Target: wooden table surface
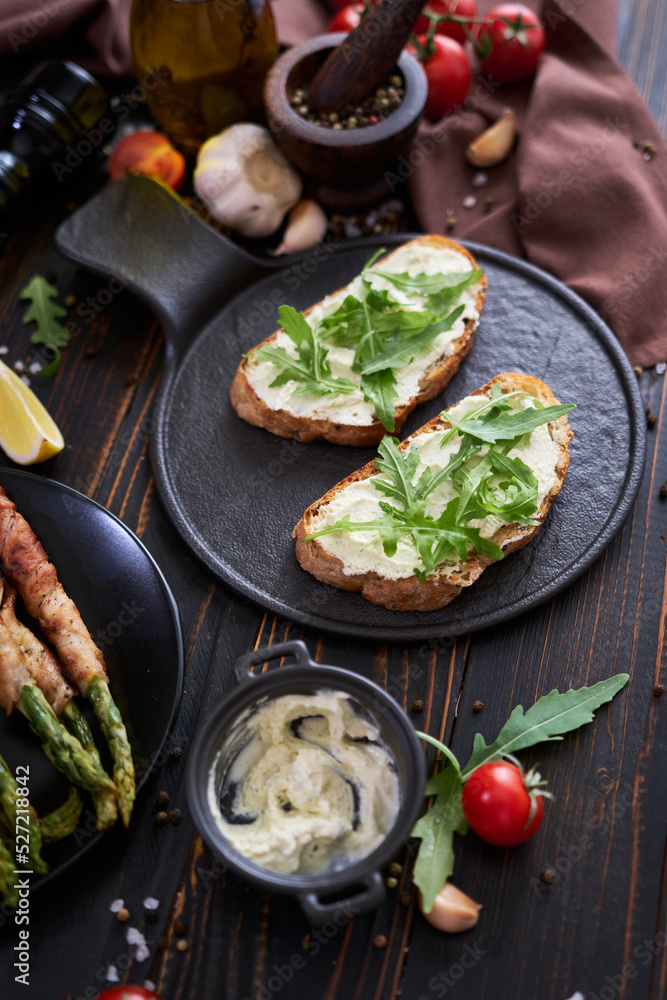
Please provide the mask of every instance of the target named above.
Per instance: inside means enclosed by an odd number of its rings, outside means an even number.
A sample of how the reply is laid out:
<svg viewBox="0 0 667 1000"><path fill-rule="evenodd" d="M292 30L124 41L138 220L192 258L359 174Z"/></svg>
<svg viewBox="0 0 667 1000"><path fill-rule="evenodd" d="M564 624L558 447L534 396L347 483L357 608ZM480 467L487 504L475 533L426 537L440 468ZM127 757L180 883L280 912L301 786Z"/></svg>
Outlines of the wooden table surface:
<svg viewBox="0 0 667 1000"><path fill-rule="evenodd" d="M0 997L30 996L43 1000L92 1000L103 988L108 962L129 982L153 981L164 1000L271 999L363 1000L515 997L565 1000L578 990L589 1000L657 1000L667 995L667 896L665 883L667 700L653 697L654 684L665 683L664 629L667 606L667 505L658 492L667 475L666 376L647 369L639 379L644 402L660 420L649 432L645 477L634 509L616 538L594 565L559 597L509 623L449 642L382 647L303 631L235 598L191 555L166 517L155 492L148 453L150 417L163 363L161 331L148 310L126 291L99 309L68 347L58 376L35 386L65 435L64 453L36 471L70 485L105 505L138 534L163 569L181 610L187 672L180 710L167 746L182 748L180 760L167 754L141 791L130 831L112 830L73 867L31 897L31 986L13 983L14 924L0 913ZM348 666L388 687L408 711L417 697L426 703L418 722L465 758L477 728L491 739L517 702L527 706L555 686L562 690L629 670L630 685L592 726L523 757L540 763L556 798L539 833L524 847L509 851L485 846L472 835L457 841L455 882L484 906L479 926L462 936L437 933L422 919L409 886L409 856L399 885L381 909L314 934L293 900L266 896L219 869L193 829L185 803L183 777L189 743L201 713L230 687L233 659L252 647L301 636L320 661ZM35 271L52 277L63 295L94 299L106 282L71 266L55 252L51 235L64 210L59 205L48 218L34 211L10 242L1 267L0 317L10 363L26 355L27 337L17 293ZM620 0L619 55L660 123L667 123L667 15L663 0ZM133 962L122 926L108 908L120 896L150 943L150 959ZM155 796L163 788L185 815L179 826L154 824ZM160 900L157 923L146 923L141 902L149 895ZM537 878L545 866L557 869L556 881L549 888ZM476 698L485 702L480 716L471 711ZM373 945L378 934L386 937L386 948Z"/></svg>

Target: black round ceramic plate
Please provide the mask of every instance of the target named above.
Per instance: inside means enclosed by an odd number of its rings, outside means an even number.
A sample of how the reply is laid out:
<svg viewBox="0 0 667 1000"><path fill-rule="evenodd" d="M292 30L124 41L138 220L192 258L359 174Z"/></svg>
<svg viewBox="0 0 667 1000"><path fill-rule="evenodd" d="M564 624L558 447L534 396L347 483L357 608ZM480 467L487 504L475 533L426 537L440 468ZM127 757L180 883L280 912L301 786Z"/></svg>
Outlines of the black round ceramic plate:
<svg viewBox="0 0 667 1000"><path fill-rule="evenodd" d="M375 450L284 440L244 423L231 408L227 394L241 354L275 330L278 303L286 302L301 310L350 281L385 238L342 251L299 282L293 268L270 276L233 299L195 339L166 393L153 455L161 497L184 539L221 580L273 612L308 626L380 640L407 640L468 632L509 618L552 597L579 576L605 548L626 517L639 487L645 459L645 416L632 369L610 329L576 294L542 271L496 250L469 244L489 280L487 300L474 347L455 378L437 399L417 409L404 427L403 437L502 371L526 372L547 382L559 400L578 404L570 419L574 433L570 469L563 488L536 540L517 553L486 570L480 580L445 608L428 613L394 612L317 581L297 564L291 533L303 510L342 478L374 457Z"/></svg>
<svg viewBox="0 0 667 1000"><path fill-rule="evenodd" d="M183 686L183 647L177 606L163 575L144 545L118 518L92 500L59 483L17 470L0 469L0 483L42 542L68 595L74 600L92 636L104 653L112 692L127 726L140 786L146 778L173 721ZM28 765L30 801L42 815L66 799L69 784L45 758L25 719L15 710L9 718L0 712L0 751L13 770L19 765ZM101 835L94 832L90 801L86 795L79 833L43 848L51 872L42 878L32 877L33 888L57 874ZM90 719L103 760L108 765L107 751L87 702L80 698L79 703ZM24 612L21 617L34 627Z"/></svg>

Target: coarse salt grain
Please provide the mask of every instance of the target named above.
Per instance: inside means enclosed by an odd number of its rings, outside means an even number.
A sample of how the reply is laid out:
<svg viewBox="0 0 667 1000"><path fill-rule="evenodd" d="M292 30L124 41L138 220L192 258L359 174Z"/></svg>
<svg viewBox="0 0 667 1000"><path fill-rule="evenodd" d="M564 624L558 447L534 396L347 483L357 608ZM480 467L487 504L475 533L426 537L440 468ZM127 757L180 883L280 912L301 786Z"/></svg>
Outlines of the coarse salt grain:
<svg viewBox="0 0 667 1000"><path fill-rule="evenodd" d="M44 366L38 361L34 361L29 364L28 369L29 373L34 375L40 372Z"/></svg>
<svg viewBox="0 0 667 1000"><path fill-rule="evenodd" d="M110 983L116 983L120 982L120 978L116 966L110 963L109 963L106 970L105 976L105 980Z"/></svg>
<svg viewBox="0 0 667 1000"><path fill-rule="evenodd" d="M362 230L357 224L347 220L344 224L344 233L347 238L354 238L358 237L362 235Z"/></svg>
<svg viewBox="0 0 667 1000"><path fill-rule="evenodd" d="M660 362L655 365L656 374L660 375L664 374L667 369L667 362Z"/></svg>
<svg viewBox="0 0 667 1000"><path fill-rule="evenodd" d="M143 933L136 927L129 926L126 930L126 940L129 945L145 945L146 942Z"/></svg>
<svg viewBox="0 0 667 1000"><path fill-rule="evenodd" d="M147 897L143 902L144 908L150 911L156 911L159 907L159 900L153 897Z"/></svg>
<svg viewBox="0 0 667 1000"><path fill-rule="evenodd" d="M2 345L4 346L0 346L0 355L6 355L9 351L9 347Z"/></svg>
<svg viewBox="0 0 667 1000"><path fill-rule="evenodd" d="M146 960L150 957L150 951L146 945L137 945L134 958L138 962L142 962Z"/></svg>
<svg viewBox="0 0 667 1000"><path fill-rule="evenodd" d="M23 372L25 369L25 365L23 361L19 360L18 360L14 363L13 367L16 372Z"/></svg>
<svg viewBox="0 0 667 1000"><path fill-rule="evenodd" d="M156 984L152 981L147 979L144 983L144 987L145 989L150 991L154 991L156 987Z"/></svg>
<svg viewBox="0 0 667 1000"><path fill-rule="evenodd" d="M112 901L109 908L112 913L116 913L124 907L124 901L121 897Z"/></svg>
<svg viewBox="0 0 667 1000"><path fill-rule="evenodd" d="M468 209L472 209L475 205L478 199L473 195L469 195L464 198L462 203L464 208Z"/></svg>
<svg viewBox="0 0 667 1000"><path fill-rule="evenodd" d="M473 187L480 187L485 185L488 181L488 175L482 171L476 173L473 177L471 182Z"/></svg>
<svg viewBox="0 0 667 1000"><path fill-rule="evenodd" d="M31 383L30 379L27 375L23 374L21 375L20 376L21 380L26 386L30 387Z"/></svg>

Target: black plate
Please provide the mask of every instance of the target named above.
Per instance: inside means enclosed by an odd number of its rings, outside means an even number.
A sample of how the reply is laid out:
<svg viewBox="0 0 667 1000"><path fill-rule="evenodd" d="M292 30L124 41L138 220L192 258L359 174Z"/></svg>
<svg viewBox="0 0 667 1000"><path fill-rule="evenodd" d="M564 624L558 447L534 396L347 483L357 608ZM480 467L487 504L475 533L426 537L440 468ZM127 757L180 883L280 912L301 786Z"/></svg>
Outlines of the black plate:
<svg viewBox="0 0 667 1000"><path fill-rule="evenodd" d="M504 253L468 243L487 275L490 289L475 345L459 373L440 397L416 410L404 427L404 436L500 372L517 369L545 380L559 399L579 405L570 418L575 435L571 448L572 461L565 485L537 539L504 563L491 566L476 584L445 608L435 612L393 612L315 580L296 563L291 532L306 506L376 454L374 450L283 440L243 422L231 408L227 394L241 355L277 328L277 306L284 301L302 310L354 278L374 250L413 238L407 234L363 240L288 263L286 268L251 257L183 208L159 186L141 177L112 184L66 221L55 236L59 250L78 262L121 280L150 304L163 324L167 340L165 372L152 446L152 460L160 497L184 540L221 580L274 613L309 626L373 639L402 641L469 632L509 618L553 596L579 576L605 548L629 512L641 481L645 458L645 417L633 370L610 329L582 299L546 273Z"/></svg>
<svg viewBox="0 0 667 1000"><path fill-rule="evenodd" d="M279 277L270 277L235 298L197 338L182 363L166 400L159 462L165 478L162 493L178 529L199 556L222 580L276 613L306 625L377 639L405 640L464 633L505 620L544 601L572 582L602 552L627 515L641 481L645 455L645 416L632 369L609 329L579 298L546 274L504 254L468 244L488 276L489 290L476 342L466 362L442 396L413 412L402 436L409 434L442 410L503 371L523 371L546 381L560 400L578 403L570 418L575 435L570 447L572 459L565 485L537 539L505 562L488 568L478 582L444 609L425 613L393 612L313 579L296 562L291 532L305 507L375 455L375 449L352 449L324 443L302 444L277 438L240 420L229 404L228 391L240 355L275 329L275 312L247 331L247 318L261 316L261 303L270 302L275 288L285 292ZM351 280L380 240L345 252L288 296L290 304L301 310Z"/></svg>
<svg viewBox="0 0 667 1000"><path fill-rule="evenodd" d="M139 788L148 775L150 764L160 750L176 713L183 685L183 647L177 607L163 575L144 545L118 518L92 500L62 484L17 470L0 469L0 483L34 530L55 566L65 589L77 605L90 633L103 650L109 674L111 690L125 720L133 752ZM12 768L29 765L30 801L42 814L59 805L67 796L68 782L50 765L23 717L15 710L9 718L0 712L0 751ZM43 848L51 871L44 877L31 876L32 887L42 884L74 860L101 835L90 831L95 823L87 821L91 802L86 795L80 833ZM78 702L92 721L98 746L104 755L104 743L86 703L81 697ZM21 613L27 624L32 621Z"/></svg>

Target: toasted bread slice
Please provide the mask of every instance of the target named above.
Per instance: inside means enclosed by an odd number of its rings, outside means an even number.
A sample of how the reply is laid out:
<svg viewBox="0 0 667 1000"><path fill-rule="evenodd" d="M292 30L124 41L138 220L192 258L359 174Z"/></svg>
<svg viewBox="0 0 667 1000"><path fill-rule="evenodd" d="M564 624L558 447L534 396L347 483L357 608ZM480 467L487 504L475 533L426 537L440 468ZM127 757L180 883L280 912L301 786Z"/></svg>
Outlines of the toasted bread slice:
<svg viewBox="0 0 667 1000"><path fill-rule="evenodd" d="M261 346L275 346L281 331L277 330L241 360L230 390L231 403L239 416L252 425L263 427L276 435L295 438L305 442L321 439L343 445L366 446L379 443L386 431L360 390L351 396L291 396L296 383L290 382L280 390L270 388L270 384L281 369L255 358L254 352ZM486 279L482 276L481 281L463 292L466 309L453 328L455 336L443 334L401 371L400 379L410 378L396 400L394 433L398 432L411 411L418 405L437 396L451 380L471 348L485 299ZM416 255L425 253L431 257L431 267L437 267L437 256L442 255L442 271L464 271L478 266L467 249L440 235L426 235L402 245L374 266L400 271L412 262L414 274L419 273ZM335 311L353 286L353 282L304 312L307 319L314 313L318 319ZM339 356L348 355L347 369L334 372L359 381L348 367L354 352L339 348ZM393 298L390 283L383 283Z"/></svg>
<svg viewBox="0 0 667 1000"><path fill-rule="evenodd" d="M377 533L363 532L350 542L354 549L341 550L342 558L333 551L329 539L341 537L341 533L304 541L306 537L326 526L327 507L338 499L336 506L340 508L341 496L345 490L378 474L376 463L372 461L339 483L306 510L293 532L296 543L296 555L302 567L322 581L345 590L360 591L364 598L394 610L433 610L444 606L474 582L493 560L481 556L472 551L465 562L453 560L453 565L440 564L422 583L410 568L410 555L402 569L395 572L388 557L378 557L378 568L369 567L379 550ZM541 474L541 502L533 518L541 524L534 526L485 519L494 530L488 537L499 546L506 556L524 546L536 535L564 481L569 464L568 444L573 435L565 414L545 425L548 447L539 442L541 462L547 465ZM450 410L489 395L494 385L499 385L504 393L517 390L530 394L546 405L555 405L559 402L545 383L531 376L514 373L502 373ZM434 434L431 444L436 445L443 431L451 427L445 410L401 443L399 449L404 452L417 438L420 451ZM378 490L376 502L387 499ZM373 520L373 514L352 520ZM412 564L417 561L416 550L412 555Z"/></svg>

